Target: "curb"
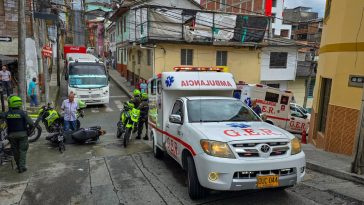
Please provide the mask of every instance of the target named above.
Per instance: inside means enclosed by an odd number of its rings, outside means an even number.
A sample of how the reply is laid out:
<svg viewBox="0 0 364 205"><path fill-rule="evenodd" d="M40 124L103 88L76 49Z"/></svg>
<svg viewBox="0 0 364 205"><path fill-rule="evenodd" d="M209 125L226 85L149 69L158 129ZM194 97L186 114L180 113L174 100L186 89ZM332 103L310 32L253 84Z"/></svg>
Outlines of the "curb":
<svg viewBox="0 0 364 205"><path fill-rule="evenodd" d="M132 96L129 91L127 87L120 83L113 75L109 75L111 79L115 82L118 87L123 90L128 97L131 98Z"/></svg>
<svg viewBox="0 0 364 205"><path fill-rule="evenodd" d="M306 166L307 168L318 172L336 177L342 179L354 182L359 183L364 185L364 176L359 175L343 171L339 170L335 170L321 165L317 162L310 161L306 159Z"/></svg>

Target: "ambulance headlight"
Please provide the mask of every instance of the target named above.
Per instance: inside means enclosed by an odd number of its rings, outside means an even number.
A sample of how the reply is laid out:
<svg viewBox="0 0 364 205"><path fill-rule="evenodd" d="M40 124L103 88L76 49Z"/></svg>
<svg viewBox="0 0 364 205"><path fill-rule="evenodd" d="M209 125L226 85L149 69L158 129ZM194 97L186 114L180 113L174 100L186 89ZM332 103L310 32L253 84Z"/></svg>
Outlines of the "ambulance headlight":
<svg viewBox="0 0 364 205"><path fill-rule="evenodd" d="M291 140L291 155L294 155L300 153L302 151L301 146L300 140L297 138L295 138Z"/></svg>
<svg viewBox="0 0 364 205"><path fill-rule="evenodd" d="M200 143L202 148L206 154L216 157L227 158L235 158L235 157L227 143L223 142L214 141L206 140L201 140Z"/></svg>

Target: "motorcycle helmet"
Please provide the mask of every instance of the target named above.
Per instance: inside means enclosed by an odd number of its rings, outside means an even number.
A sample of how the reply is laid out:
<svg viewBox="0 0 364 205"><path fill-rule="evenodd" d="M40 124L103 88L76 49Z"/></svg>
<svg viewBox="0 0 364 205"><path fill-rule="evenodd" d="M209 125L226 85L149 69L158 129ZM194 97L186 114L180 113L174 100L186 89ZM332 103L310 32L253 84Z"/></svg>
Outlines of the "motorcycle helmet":
<svg viewBox="0 0 364 205"><path fill-rule="evenodd" d="M8 107L11 108L21 108L23 104L22 103L22 99L18 96L10 96L8 99Z"/></svg>
<svg viewBox="0 0 364 205"><path fill-rule="evenodd" d="M148 100L148 94L146 93L142 93L141 95L141 99L144 100Z"/></svg>
<svg viewBox="0 0 364 205"><path fill-rule="evenodd" d="M133 92L133 96L135 97L139 97L141 92L140 91L139 89L135 89Z"/></svg>
<svg viewBox="0 0 364 205"><path fill-rule="evenodd" d="M81 100L78 100L78 107L81 109L86 108L86 106L87 106L85 102Z"/></svg>

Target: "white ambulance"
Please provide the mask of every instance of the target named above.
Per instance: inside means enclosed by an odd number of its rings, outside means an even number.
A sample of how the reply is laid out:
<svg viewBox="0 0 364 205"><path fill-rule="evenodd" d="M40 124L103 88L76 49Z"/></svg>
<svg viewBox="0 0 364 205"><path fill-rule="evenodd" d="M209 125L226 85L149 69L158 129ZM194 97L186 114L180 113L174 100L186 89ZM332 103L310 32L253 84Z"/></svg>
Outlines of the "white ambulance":
<svg viewBox="0 0 364 205"><path fill-rule="evenodd" d="M206 194L208 189L217 190L239 190L273 188L283 189L301 182L305 174L305 155L301 149L300 141L289 132L264 122L247 106L241 101L231 97L236 87L232 74L220 72L198 72L198 70L205 71L209 70L220 71L216 68L199 68L189 67L184 69L180 68L174 72L163 72L155 78L150 79L148 83L150 106L148 135L153 141L154 156L159 159L166 153L177 161L187 173L189 195L193 199L203 198ZM193 70L193 72L180 72L183 71Z"/></svg>
<svg viewBox="0 0 364 205"><path fill-rule="evenodd" d="M294 97L292 92L287 90L283 90L275 88L270 87L266 85L258 84L242 84L237 86L239 89L235 90L233 96L240 99L250 107L254 100L258 104L261 109L263 115L267 117L266 122L274 125L291 132L296 133L302 133L303 130L307 131L309 127L310 115L304 113L297 109L294 103L292 103Z"/></svg>

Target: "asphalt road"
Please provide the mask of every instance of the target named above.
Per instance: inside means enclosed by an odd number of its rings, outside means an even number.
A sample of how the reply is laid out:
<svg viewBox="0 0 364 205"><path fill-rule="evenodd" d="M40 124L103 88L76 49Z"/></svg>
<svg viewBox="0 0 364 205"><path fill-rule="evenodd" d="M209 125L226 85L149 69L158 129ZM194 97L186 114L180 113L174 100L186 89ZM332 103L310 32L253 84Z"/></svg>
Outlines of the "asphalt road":
<svg viewBox="0 0 364 205"><path fill-rule="evenodd" d="M60 204L84 205L95 204L157 204L169 204L173 205L180 204L205 204L209 205L218 204L334 204L358 204L357 202L338 196L326 191L324 187L328 184L336 185L345 184L342 180L309 171L304 183L284 191L271 190L230 192L212 192L206 199L198 201L189 200L185 174L176 162L167 156L162 160L158 160L153 157L150 141L133 140L127 149L122 147L122 142L114 136L122 102L128 99L125 95L115 84L111 82L111 101L109 106L91 106L86 109L85 118L81 120L82 128L94 125L101 125L107 132L98 143L87 145L66 145L66 151L62 155L44 139L45 134L36 142L30 145L28 157L28 171L23 174L19 174L12 170L10 164L0 167L0 205L19 204L23 205Z"/></svg>

